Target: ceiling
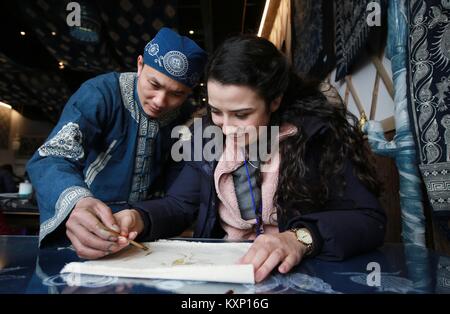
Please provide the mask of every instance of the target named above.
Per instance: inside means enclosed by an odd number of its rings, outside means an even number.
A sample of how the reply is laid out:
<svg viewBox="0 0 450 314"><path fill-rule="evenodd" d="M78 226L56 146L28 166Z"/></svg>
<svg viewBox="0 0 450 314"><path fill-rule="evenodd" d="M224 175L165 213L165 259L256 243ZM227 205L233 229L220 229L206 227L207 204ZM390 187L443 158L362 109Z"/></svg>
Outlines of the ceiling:
<svg viewBox="0 0 450 314"><path fill-rule="evenodd" d="M84 81L99 74L111 71L136 71L136 59L147 43L162 26L176 29L180 34L191 37L208 52L212 52L219 43L229 36L241 33L257 33L265 1L261 0L231 0L227 1L211 0L83 0L77 1L81 8L81 23L84 29L71 28L66 21L73 16L68 16L73 10L66 10L70 0L20 0L20 1L0 1L0 101L8 104L29 118L56 122L64 105L70 96Z"/></svg>

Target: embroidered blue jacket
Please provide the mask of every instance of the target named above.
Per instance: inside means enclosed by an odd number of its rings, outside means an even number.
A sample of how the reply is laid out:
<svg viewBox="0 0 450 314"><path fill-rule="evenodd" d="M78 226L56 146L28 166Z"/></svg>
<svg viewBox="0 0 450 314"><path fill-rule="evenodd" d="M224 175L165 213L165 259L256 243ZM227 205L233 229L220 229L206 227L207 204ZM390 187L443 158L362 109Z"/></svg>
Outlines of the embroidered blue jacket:
<svg viewBox="0 0 450 314"><path fill-rule="evenodd" d="M151 198L152 194L166 187L177 173L178 167L169 167L172 172L163 174L167 184L162 184L161 178L164 166L169 160L172 143L171 132L174 126L183 122L188 116L189 111L187 103L179 110L173 111L156 120L148 117L142 109L136 93L136 73L109 73L94 78L85 82L66 104L59 121L44 144L35 153L27 165L27 170L35 190L40 211L40 241L55 230L67 218L77 201L86 196L93 196L105 202L115 211L127 207L127 203Z"/></svg>

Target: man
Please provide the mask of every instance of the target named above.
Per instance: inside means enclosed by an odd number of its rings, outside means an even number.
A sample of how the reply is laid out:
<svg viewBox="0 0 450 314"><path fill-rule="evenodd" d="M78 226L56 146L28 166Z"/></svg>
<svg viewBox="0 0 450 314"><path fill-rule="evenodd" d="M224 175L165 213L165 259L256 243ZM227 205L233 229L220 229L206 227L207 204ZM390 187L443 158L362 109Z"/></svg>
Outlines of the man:
<svg viewBox="0 0 450 314"><path fill-rule="evenodd" d="M63 237L61 233L65 232L81 258L97 258L116 252L128 244L127 238L132 240L136 235L123 232L121 238L106 229L122 232L111 213L129 207L130 203L150 198L157 191L167 187L177 174L173 167L171 173L165 173L163 169L170 157L172 128L187 119L183 104L198 82L206 62L206 53L191 40L163 27L151 42L145 47L144 56L139 56L137 61L138 73L111 73L99 76L84 83L68 101L58 123L47 140L37 151L27 165L27 170L35 189L40 210L40 242ZM168 181L162 185L161 176Z"/></svg>

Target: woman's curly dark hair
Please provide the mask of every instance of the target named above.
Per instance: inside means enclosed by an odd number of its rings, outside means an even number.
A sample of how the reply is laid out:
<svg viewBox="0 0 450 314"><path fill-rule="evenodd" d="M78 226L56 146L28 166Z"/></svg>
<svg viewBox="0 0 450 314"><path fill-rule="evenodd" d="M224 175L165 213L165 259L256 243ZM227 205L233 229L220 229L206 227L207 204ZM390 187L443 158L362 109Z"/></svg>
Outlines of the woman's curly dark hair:
<svg viewBox="0 0 450 314"><path fill-rule="evenodd" d="M250 35L239 35L226 40L211 57L206 69L207 81L216 81L225 85L237 85L249 87L264 99L267 107L276 99L282 95L281 105L278 110L271 115L271 125L280 125L290 123L298 127L299 132L280 143L281 161L275 203L281 212L299 211L303 213L320 210L334 195L330 195L329 190L330 186L336 186L339 194L343 193L345 186L343 175L347 160L351 161L355 174L371 192L378 196L380 191L374 168L368 158L371 154L359 128L357 119L343 106L331 105L319 90L317 82L307 82L296 75L292 70L285 56L268 40ZM302 128L303 120L315 117L327 126L327 131L318 138L314 138L309 142L306 134ZM307 145L319 145L320 156L308 156ZM318 173L319 177L311 176L312 171ZM310 169L312 164L316 169Z"/></svg>

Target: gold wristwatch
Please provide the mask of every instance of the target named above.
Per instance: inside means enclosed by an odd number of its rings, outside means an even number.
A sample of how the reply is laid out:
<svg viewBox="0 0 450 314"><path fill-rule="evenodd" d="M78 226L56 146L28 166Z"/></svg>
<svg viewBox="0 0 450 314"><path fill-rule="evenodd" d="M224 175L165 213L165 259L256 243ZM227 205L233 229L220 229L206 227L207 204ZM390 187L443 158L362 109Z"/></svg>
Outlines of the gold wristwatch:
<svg viewBox="0 0 450 314"><path fill-rule="evenodd" d="M305 255L309 255L311 253L313 246L313 240L311 234L307 228L293 228L289 230L292 232L296 235L298 241L304 245L305 245L307 249Z"/></svg>

